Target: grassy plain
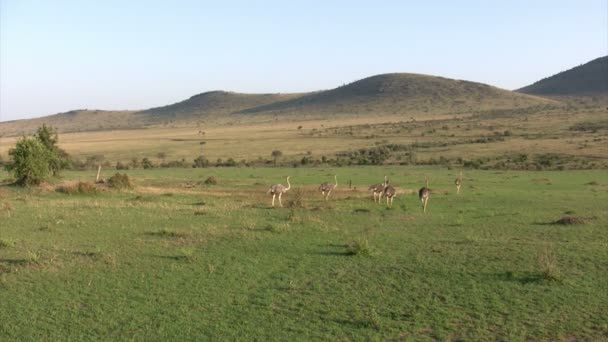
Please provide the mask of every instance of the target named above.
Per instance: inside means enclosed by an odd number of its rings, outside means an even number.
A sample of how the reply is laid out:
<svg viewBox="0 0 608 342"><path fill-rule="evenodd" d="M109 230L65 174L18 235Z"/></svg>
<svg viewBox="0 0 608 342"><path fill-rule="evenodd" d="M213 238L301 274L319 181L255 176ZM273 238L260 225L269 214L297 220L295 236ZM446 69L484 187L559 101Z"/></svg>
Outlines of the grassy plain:
<svg viewBox="0 0 608 342"><path fill-rule="evenodd" d="M137 186L129 191L104 190L96 194L70 195L53 191L57 183L33 189L0 186L0 340L89 340L93 339L180 340L191 339L335 340L607 340L608 275L608 175L602 170L535 172L465 170L462 193L456 196L453 181L457 171L440 167L387 167L303 168L230 168L127 170ZM399 191L392 209L373 203L366 187L381 180L387 174ZM285 208L271 209L266 186L283 180L291 174L293 187L284 198ZM415 192L430 177L432 193L427 214L422 213ZM328 203L315 190L321 181L330 181L336 173L340 184ZM92 180L93 172L66 172L62 183ZM552 224L564 216L580 218L584 223L573 225ZM211 187L200 183L210 176L218 177L219 184ZM301 204L291 208L286 205L299 197ZM354 188L343 185L350 180Z"/></svg>
<svg viewBox="0 0 608 342"><path fill-rule="evenodd" d="M497 113L493 112L464 115L417 115L407 118L400 116L359 117L318 119L306 121L248 121L186 127L159 127L146 129L72 133L61 134L59 145L74 157L81 159L96 155L101 156L113 165L118 161L127 162L134 158L141 159L146 157L157 163L167 160L177 160L186 159L189 163L202 153L213 163L219 158L250 161L270 159L271 150L282 150L285 161L299 161L303 156L319 159L323 156L333 158L339 153L388 144L419 145L415 149L417 160L422 162L443 157L451 159L502 158L522 153L530 155L531 160L537 154L554 153L566 158L576 158L608 168L608 149L604 148L608 141L605 108L594 107L590 109L579 108L575 110L553 109L524 113L513 112ZM15 145L17 137L5 137L0 140L0 157L7 159L8 150ZM571 129L578 124L591 124L599 127L585 130ZM160 153L165 154L162 160L156 157ZM479 139L491 139L487 142L479 143Z"/></svg>

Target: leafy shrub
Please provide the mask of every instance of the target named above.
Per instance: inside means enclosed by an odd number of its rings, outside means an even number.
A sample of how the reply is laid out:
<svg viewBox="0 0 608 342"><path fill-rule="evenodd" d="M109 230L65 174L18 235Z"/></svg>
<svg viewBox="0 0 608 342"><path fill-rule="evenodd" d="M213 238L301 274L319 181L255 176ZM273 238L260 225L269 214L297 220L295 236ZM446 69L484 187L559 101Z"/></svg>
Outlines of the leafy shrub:
<svg viewBox="0 0 608 342"><path fill-rule="evenodd" d="M17 184L22 185L38 185L44 180L48 178L51 173L51 162L54 158L52 151L48 150L40 141L35 138L22 137L17 143L15 147L9 150L9 154L13 161L5 165L6 171L13 172L16 179Z"/></svg>
<svg viewBox="0 0 608 342"><path fill-rule="evenodd" d="M122 189L130 189L134 186L133 185L130 179L127 174L116 173L116 174L109 178L108 181L108 185L112 188L121 190Z"/></svg>
<svg viewBox="0 0 608 342"><path fill-rule="evenodd" d="M149 169L154 168L154 165L150 159L146 157L144 157L141 162L142 167L145 169Z"/></svg>
<svg viewBox="0 0 608 342"><path fill-rule="evenodd" d="M217 185L218 181L216 177L212 176L209 176L204 182L204 184L209 185Z"/></svg>
<svg viewBox="0 0 608 342"><path fill-rule="evenodd" d="M195 168L201 168L209 166L209 161L201 155L195 159L194 159L192 167Z"/></svg>

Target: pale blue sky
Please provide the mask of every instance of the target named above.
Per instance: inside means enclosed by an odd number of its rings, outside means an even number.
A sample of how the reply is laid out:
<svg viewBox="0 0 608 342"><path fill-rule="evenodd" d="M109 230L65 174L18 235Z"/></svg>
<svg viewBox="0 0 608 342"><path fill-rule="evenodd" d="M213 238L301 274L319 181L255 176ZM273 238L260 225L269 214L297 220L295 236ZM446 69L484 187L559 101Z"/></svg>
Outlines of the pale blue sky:
<svg viewBox="0 0 608 342"><path fill-rule="evenodd" d="M608 54L608 4L607 0L567 1L222 1L55 1L0 0L0 121L41 116L80 108L97 109L141 109L173 103L202 92L219 89L240 92L298 92L327 89L375 74L391 72L413 72L481 82L508 89L516 89L542 78Z"/></svg>

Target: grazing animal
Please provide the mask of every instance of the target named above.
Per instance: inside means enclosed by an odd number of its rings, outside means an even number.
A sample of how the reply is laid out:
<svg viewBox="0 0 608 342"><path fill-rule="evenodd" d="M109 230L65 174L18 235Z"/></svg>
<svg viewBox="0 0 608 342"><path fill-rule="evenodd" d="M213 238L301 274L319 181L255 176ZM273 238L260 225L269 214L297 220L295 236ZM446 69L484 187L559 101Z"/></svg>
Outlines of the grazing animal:
<svg viewBox="0 0 608 342"><path fill-rule="evenodd" d="M328 199L332 190L333 190L338 187L337 175L334 175L335 183L336 184L334 184L327 182L322 183L319 187L319 190L325 198L325 200L329 200Z"/></svg>
<svg viewBox="0 0 608 342"><path fill-rule="evenodd" d="M423 212L426 212L426 208L428 203L430 193L429 182L427 177L426 182L426 186L420 189L419 192L419 200L420 198L422 204Z"/></svg>
<svg viewBox="0 0 608 342"><path fill-rule="evenodd" d="M455 184L457 189L457 193L458 195L462 184L462 170L455 180Z"/></svg>
<svg viewBox="0 0 608 342"><path fill-rule="evenodd" d="M383 195L385 196L387 204L387 207L392 207L393 200L396 194L396 191L394 187L388 184L388 181L385 181L385 186L383 191Z"/></svg>
<svg viewBox="0 0 608 342"><path fill-rule="evenodd" d="M385 186L388 184L388 180L386 174L384 177L384 182L380 184L375 184L371 186L370 186L368 190L373 192L373 197L375 203L376 201L380 203L381 198L384 191Z"/></svg>
<svg viewBox="0 0 608 342"><path fill-rule="evenodd" d="M281 198L284 193L290 190L291 186L290 181L289 183L290 175L289 177L288 175L287 180L288 187L283 186L285 185L280 184L276 184L271 186L267 193L272 194L272 205L274 208L275 199L278 194L278 198L280 206L282 207L282 205Z"/></svg>

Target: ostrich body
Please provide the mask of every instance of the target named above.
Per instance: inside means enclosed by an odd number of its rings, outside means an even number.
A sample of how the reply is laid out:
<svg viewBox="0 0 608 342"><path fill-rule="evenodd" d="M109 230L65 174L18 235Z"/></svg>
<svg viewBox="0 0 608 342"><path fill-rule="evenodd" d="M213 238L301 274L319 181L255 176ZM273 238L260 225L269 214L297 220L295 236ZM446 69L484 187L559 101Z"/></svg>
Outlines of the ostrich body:
<svg viewBox="0 0 608 342"><path fill-rule="evenodd" d="M457 193L458 195L462 184L462 170L455 180L455 184L457 189Z"/></svg>
<svg viewBox="0 0 608 342"><path fill-rule="evenodd" d="M279 203L282 208L281 196L291 188L290 181L289 183L290 176L288 176L286 180L287 180L288 188L281 184L278 184L272 185L268 191L269 194L272 194L272 205L274 208L275 198L278 196Z"/></svg>
<svg viewBox="0 0 608 342"><path fill-rule="evenodd" d="M387 207L392 207L393 200L396 194L396 191L394 187L390 185L386 184L385 189L384 187L383 195L385 196L387 204Z"/></svg>
<svg viewBox="0 0 608 342"><path fill-rule="evenodd" d="M337 175L334 175L335 183L336 184L334 184L327 182L322 183L319 187L319 190L325 198L325 200L329 200L328 199L332 190L334 190L338 185L337 179Z"/></svg>
<svg viewBox="0 0 608 342"><path fill-rule="evenodd" d="M377 201L379 204L385 188L388 183L387 176L384 177L384 182L379 184L375 184L371 186L370 186L368 190L373 192L373 198L375 203Z"/></svg>
<svg viewBox="0 0 608 342"><path fill-rule="evenodd" d="M420 189L419 192L419 200L420 198L422 204L423 212L426 212L426 208L428 203L430 192L428 178L426 181L426 186Z"/></svg>

